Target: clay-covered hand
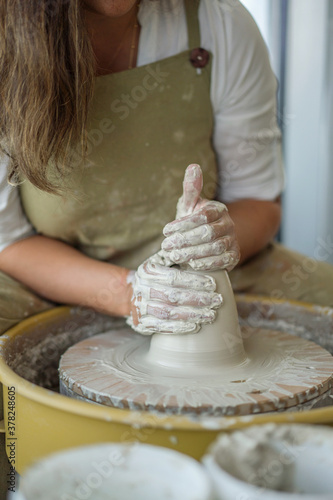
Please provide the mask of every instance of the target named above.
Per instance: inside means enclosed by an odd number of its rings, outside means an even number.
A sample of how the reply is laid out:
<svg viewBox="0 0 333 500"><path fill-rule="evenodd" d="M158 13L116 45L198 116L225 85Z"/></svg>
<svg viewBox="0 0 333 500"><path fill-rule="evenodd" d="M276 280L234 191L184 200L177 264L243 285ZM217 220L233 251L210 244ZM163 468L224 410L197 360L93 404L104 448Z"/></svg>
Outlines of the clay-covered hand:
<svg viewBox="0 0 333 500"><path fill-rule="evenodd" d="M228 213L227 207L219 202L200 198L203 182L201 169L199 165L193 164L187 167L183 184L183 194L178 202L176 220L167 224L163 231L166 238L162 243L162 253L165 258L176 264L185 264L194 270L211 270L224 269L229 271L235 267L240 258L240 251L235 232L234 224Z"/></svg>
<svg viewBox="0 0 333 500"><path fill-rule="evenodd" d="M183 334L197 332L203 323L212 323L216 315L215 309L222 305L222 295L215 293L216 283L212 277L172 267L165 266L161 257L157 254L144 262L132 276L131 281L133 289L131 312L127 322L133 329L142 334L150 335L156 332L164 334Z"/></svg>

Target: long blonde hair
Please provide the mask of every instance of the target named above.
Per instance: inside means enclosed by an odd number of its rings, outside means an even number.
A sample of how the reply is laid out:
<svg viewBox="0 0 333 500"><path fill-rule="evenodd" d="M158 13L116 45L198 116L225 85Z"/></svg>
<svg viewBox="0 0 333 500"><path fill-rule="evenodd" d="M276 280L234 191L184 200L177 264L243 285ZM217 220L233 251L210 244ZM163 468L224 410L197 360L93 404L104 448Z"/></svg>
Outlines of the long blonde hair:
<svg viewBox="0 0 333 500"><path fill-rule="evenodd" d="M0 147L10 158L9 181L14 184L25 178L43 191L59 193L59 184L49 177L48 166L50 159L60 177L64 174L64 166L68 161L72 145L77 144L83 156L86 146L86 136L85 131L89 106L93 93L95 61L91 44L84 22L81 0L1 0L0 5Z"/></svg>

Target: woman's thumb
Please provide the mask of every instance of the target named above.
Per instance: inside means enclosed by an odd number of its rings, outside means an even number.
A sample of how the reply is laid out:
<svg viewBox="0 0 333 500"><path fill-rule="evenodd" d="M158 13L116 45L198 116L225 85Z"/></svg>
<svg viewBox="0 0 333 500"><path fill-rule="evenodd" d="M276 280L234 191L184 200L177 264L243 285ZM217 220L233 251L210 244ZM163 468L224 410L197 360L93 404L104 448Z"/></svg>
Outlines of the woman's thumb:
<svg viewBox="0 0 333 500"><path fill-rule="evenodd" d="M203 184L203 178L201 169L198 164L191 164L186 168L183 184L183 193L182 197L178 200L176 219L180 218L191 214L200 198L200 196Z"/></svg>

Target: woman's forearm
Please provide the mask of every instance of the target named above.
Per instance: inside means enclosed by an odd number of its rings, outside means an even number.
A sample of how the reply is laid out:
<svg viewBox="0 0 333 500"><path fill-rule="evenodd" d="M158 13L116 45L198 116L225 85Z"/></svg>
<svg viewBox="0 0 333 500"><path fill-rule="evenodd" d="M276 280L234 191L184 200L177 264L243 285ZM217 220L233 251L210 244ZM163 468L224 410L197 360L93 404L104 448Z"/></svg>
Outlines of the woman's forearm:
<svg viewBox="0 0 333 500"><path fill-rule="evenodd" d="M60 303L86 306L107 314L121 316L128 315L130 311L131 287L127 282L128 270L108 263L95 260L88 257L65 243L46 237L36 235L12 244L0 253L0 270L29 287L39 295L49 300Z"/></svg>
<svg viewBox="0 0 333 500"><path fill-rule="evenodd" d="M85 306L112 315L124 316L129 314L132 289L127 282L129 270L108 263L95 260L88 257L65 243L49 238L37 235L12 244L0 253L0 270L26 285L43 297L54 302ZM235 224L235 229L241 252L241 264L265 247L274 236L279 228L281 213L280 202L276 202L253 200L243 200L227 204L229 213Z"/></svg>
<svg viewBox="0 0 333 500"><path fill-rule="evenodd" d="M241 264L264 248L270 242L277 232L281 221L281 207L279 201L264 201L258 200L247 199L227 204L230 216L234 221L236 233L240 247L241 257L239 264Z"/></svg>

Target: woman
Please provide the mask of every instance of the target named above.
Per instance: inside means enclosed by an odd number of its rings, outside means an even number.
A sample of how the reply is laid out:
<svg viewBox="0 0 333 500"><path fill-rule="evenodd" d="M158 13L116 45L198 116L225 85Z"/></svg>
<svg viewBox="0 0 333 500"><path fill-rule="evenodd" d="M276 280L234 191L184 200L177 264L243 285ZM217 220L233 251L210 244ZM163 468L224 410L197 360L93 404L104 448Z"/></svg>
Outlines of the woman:
<svg viewBox="0 0 333 500"><path fill-rule="evenodd" d="M194 160L203 166L205 180L203 198L216 198L227 204L229 212L215 214L213 238L218 240L215 253L227 252L224 257L232 256L233 262L218 263L230 270L241 254L239 265L253 259L230 274L236 289L282 296L324 303L328 298L310 294L319 271L308 273L297 288L291 274L283 274L276 262L283 263L283 273L291 271L300 258L276 247L267 247L277 230L280 220L279 196L283 186L279 132L276 122L275 94L276 86L264 44L252 19L239 2L202 1L197 17L196 3L177 0L112 2L105 0L63 1L59 2L3 2L3 33L13 33L12 39L4 34L1 79L4 113L1 125L3 148L12 158L4 156L2 169L0 266L5 293L1 300L1 332L24 317L51 306L49 302L79 304L114 315L130 315L132 290L128 278L128 267L135 268L160 247L162 227L173 218L185 166ZM191 50L202 46L213 55L204 67L198 69L196 61L190 64ZM7 165L11 181L28 179L18 189L7 186ZM86 139L86 158L81 162L81 143ZM63 197L44 192L59 189Z"/></svg>
<svg viewBox="0 0 333 500"><path fill-rule="evenodd" d="M279 152L279 134L275 121L275 83L263 43L251 18L238 3L231 6L222 2L203 2L198 16L204 32L200 34L195 2L184 3L179 1L144 2L139 6L132 0L118 2L88 0L82 3L64 1L40 12L32 3L16 2L15 7L7 5L6 22L12 22L16 31L12 51L7 50L7 78L3 84L7 114L2 125L4 149L13 157L8 161L11 180L25 180L20 186L20 192L7 186L4 165L2 199L8 198L3 210L4 234L0 263L8 298L8 288L17 298L12 314L3 313L2 331L23 317L51 306L47 301L84 305L110 314L128 316L131 311L132 286L128 281L128 267L136 267L159 248L163 226L173 219L185 166L193 160L201 164L205 178L203 198L213 198L218 187L218 196L228 203L228 211L211 215L215 230L213 239L224 238L220 246L233 252L234 264L238 259L234 223L243 262L266 246L277 230L280 219L279 195L283 185ZM238 53L228 54L236 42L223 43L221 56L214 54L204 68L196 68L189 60L187 26L191 50L203 46L216 52L224 37L233 38L232 29L247 30L252 45L249 53L248 40L243 41ZM239 133L246 139L260 132L269 127L270 136L256 141L269 143L249 163L245 145L237 144ZM213 119L216 123L213 137L219 161L226 165L218 182L215 155L211 144ZM87 155L80 163L80 138L86 127ZM170 28L178 34L178 40L168 38ZM17 281L35 292L27 295ZM232 58L234 69L227 68L226 58ZM58 188L62 195L45 193ZM17 18L25 19L27 23L17 26ZM259 122L249 131L251 120ZM24 85L17 85L19 77L24 78ZM18 204L19 194L23 207L22 214ZM88 104L91 112L85 125ZM243 189L245 199L237 199ZM94 72L97 76L93 94ZM70 147L64 153L67 140ZM130 69L138 61L139 67Z"/></svg>
<svg viewBox="0 0 333 500"><path fill-rule="evenodd" d="M163 249L181 262L196 261L200 269L223 268L230 270L238 263L230 275L236 289L260 293L280 292L284 296L327 304L327 294L311 294L321 272L319 268L295 292L281 277L300 257L270 244L280 224L280 196L283 186L280 135L276 122L276 85L264 43L251 17L237 0L202 0L199 7L196 1L168 0L121 0L72 0L28 2L6 0L1 5L1 53L0 80L2 101L1 142L4 151L1 170L0 233L0 332L4 331L25 317L51 307L56 303L78 304L112 315L131 316L134 328L143 333L151 333L152 320L165 334L175 331L174 319L189 331L197 324L210 320L220 301L212 286L203 279L194 286L184 270L179 283L163 277L172 275L173 269L149 259L134 275L130 272L161 248L163 226L174 219L185 168L191 162L198 162L203 169L204 183L202 193L193 179L195 168L189 170L183 198L195 211L189 231L185 221L167 227ZM198 237L197 225L208 225L204 242ZM208 288L209 292L203 305L199 299ZM179 240L173 236L174 228L184 236ZM13 184L20 183L19 188L7 185L7 174ZM191 314L189 306L196 306L196 315ZM150 303L141 308L142 297ZM139 288L143 275L145 291Z"/></svg>

